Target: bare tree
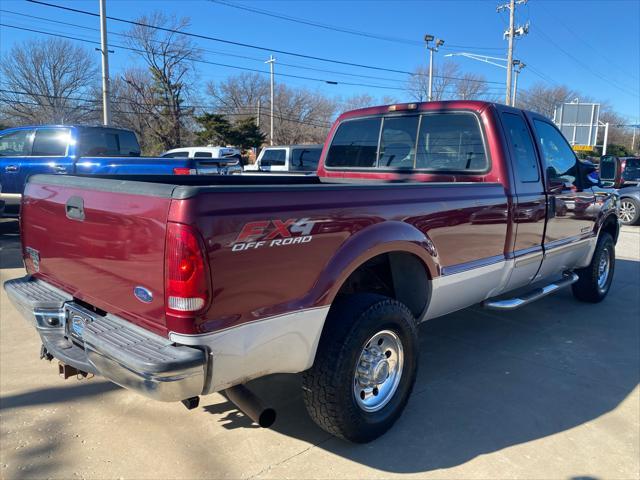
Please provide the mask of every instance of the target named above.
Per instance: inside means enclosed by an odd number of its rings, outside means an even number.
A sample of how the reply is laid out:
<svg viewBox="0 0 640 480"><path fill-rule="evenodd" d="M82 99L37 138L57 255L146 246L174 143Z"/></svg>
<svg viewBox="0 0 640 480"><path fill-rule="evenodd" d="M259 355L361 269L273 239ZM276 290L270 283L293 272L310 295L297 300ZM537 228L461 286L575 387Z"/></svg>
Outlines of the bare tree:
<svg viewBox="0 0 640 480"><path fill-rule="evenodd" d="M459 76L459 67L454 63L450 62L446 62L441 65L435 65L433 71L432 100L435 101L446 100L454 97L452 89L455 88L456 82ZM414 71L406 86L407 91L414 100L421 102L428 100L429 77L429 71L427 67L417 67Z"/></svg>
<svg viewBox="0 0 640 480"><path fill-rule="evenodd" d="M464 73L455 83L455 98L462 100L477 100L486 99L489 94L489 88L485 77L482 75L471 73Z"/></svg>
<svg viewBox="0 0 640 480"><path fill-rule="evenodd" d="M268 105L270 90L269 81L263 76L258 73L243 73L239 75L231 77L219 83L209 82L207 86L207 93L210 95L220 112L232 113L240 116L244 115L251 116L256 116L259 103L264 109Z"/></svg>
<svg viewBox="0 0 640 480"><path fill-rule="evenodd" d="M3 115L17 123L79 123L99 119L101 105L91 98L91 92L99 80L99 76L96 62L86 50L62 39L48 39L46 40L30 40L13 47L10 53L3 57L0 67L3 79L3 84L0 91L0 109Z"/></svg>
<svg viewBox="0 0 640 480"><path fill-rule="evenodd" d="M184 102L188 99L192 82L193 61L198 55L198 50L189 37L176 33L190 25L187 18L176 19L158 12L137 19L138 23L149 26L135 25L129 33L128 45L138 51L137 55L145 62L147 70L127 69L122 78L128 88L123 91L123 98L115 100L140 117L137 121L142 121L161 149L168 149L182 146L186 127L194 110L185 107Z"/></svg>
<svg viewBox="0 0 640 480"><path fill-rule="evenodd" d="M542 83L535 83L532 87L519 91L518 96L518 106L525 109L534 111L552 119L557 105L574 100L579 96L578 92L563 85L557 86L548 86Z"/></svg>
<svg viewBox="0 0 640 480"><path fill-rule="evenodd" d="M374 106L380 104L380 102L370 95L366 93L358 95L354 95L343 100L339 101L339 107L342 112L352 110Z"/></svg>
<svg viewBox="0 0 640 480"><path fill-rule="evenodd" d="M274 142L279 143L295 143L320 142L324 140L337 108L336 102L319 93L297 88L291 88L281 84L276 84L274 99ZM221 82L208 84L207 91L216 108L216 113L227 114L234 123L250 117L257 117L258 102L262 103L259 118L261 130L266 134L270 129L270 88L268 79L257 74L241 74L228 78Z"/></svg>

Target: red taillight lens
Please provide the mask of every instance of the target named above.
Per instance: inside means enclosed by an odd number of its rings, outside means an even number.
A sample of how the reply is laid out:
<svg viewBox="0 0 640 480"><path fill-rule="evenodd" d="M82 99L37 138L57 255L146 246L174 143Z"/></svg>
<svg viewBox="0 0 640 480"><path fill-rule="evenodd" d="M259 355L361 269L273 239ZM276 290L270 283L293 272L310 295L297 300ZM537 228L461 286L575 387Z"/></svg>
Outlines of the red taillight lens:
<svg viewBox="0 0 640 480"><path fill-rule="evenodd" d="M199 240L197 232L191 227L187 225L168 222L166 249L165 288L166 308L168 314L195 313L202 311L207 305L209 298L209 285L207 271L202 244Z"/></svg>
<svg viewBox="0 0 640 480"><path fill-rule="evenodd" d="M192 169L184 167L175 167L172 172L176 175L190 175L195 174L197 173L195 169Z"/></svg>

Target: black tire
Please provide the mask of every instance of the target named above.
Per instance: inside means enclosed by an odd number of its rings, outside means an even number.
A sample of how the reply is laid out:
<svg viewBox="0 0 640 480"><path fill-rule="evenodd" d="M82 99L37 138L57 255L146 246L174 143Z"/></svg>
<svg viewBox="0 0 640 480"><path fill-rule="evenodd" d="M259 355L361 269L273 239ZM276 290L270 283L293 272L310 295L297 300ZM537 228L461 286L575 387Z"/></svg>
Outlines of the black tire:
<svg viewBox="0 0 640 480"><path fill-rule="evenodd" d="M625 225L637 225L640 221L640 202L631 197L624 197L620 199L620 209L618 215L621 223Z"/></svg>
<svg viewBox="0 0 640 480"><path fill-rule="evenodd" d="M597 303L602 301L607 295L610 288L614 273L615 267L615 246L612 236L606 232L601 232L591 263L587 267L575 271L579 277L578 281L572 285L572 289L574 297L581 301L592 303ZM607 261L609 265L606 278L603 283L599 283L601 265L604 257L609 257L603 261Z"/></svg>
<svg viewBox="0 0 640 480"><path fill-rule="evenodd" d="M386 432L400 416L410 396L416 377L418 362L418 338L416 320L405 305L388 297L372 294L354 294L336 301L331 309L318 348L313 367L303 374L303 397L309 415L322 428L333 435L352 442L363 443L371 441ZM354 391L358 384L355 377L357 364L367 341L380 331L392 331L401 343L403 354L403 364L395 392L388 395L388 402L375 411L369 413L359 406Z"/></svg>

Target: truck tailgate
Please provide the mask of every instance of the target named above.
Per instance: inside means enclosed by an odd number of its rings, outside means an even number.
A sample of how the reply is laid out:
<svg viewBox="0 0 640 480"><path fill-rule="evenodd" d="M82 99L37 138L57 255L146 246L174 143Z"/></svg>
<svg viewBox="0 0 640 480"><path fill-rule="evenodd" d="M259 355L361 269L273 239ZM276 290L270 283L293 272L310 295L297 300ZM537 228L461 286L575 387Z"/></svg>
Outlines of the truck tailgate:
<svg viewBox="0 0 640 480"><path fill-rule="evenodd" d="M97 308L122 317L139 325L166 335L166 325L164 303L164 256L167 221L173 186L135 182L128 182L128 188L123 192L121 181L61 176L36 176L29 181L24 195L21 221L24 259L33 274Z"/></svg>

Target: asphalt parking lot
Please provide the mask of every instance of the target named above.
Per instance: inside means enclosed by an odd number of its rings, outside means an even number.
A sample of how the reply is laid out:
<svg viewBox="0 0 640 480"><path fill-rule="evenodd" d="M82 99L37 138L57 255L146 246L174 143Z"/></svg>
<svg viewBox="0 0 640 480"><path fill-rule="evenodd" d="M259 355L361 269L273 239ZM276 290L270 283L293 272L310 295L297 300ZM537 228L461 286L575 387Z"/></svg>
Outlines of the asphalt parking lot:
<svg viewBox="0 0 640 480"><path fill-rule="evenodd" d="M378 478L401 477L438 478L640 478L640 227L624 227L616 251L618 259L611 294L599 305L579 304L567 290L512 313L492 313L476 307L430 321L421 327L422 358L416 387L403 416L388 434L368 445L350 445L325 434L306 416L297 375L284 375L252 382L252 388L278 410L278 420L271 430L257 428L220 394L203 397L199 408L189 412L180 404L163 404L140 397L99 378L79 381L59 379L56 365L38 359L40 345L36 332L16 313L2 290L0 305L0 478ZM0 221L0 277L2 281L23 275L16 221Z"/></svg>

